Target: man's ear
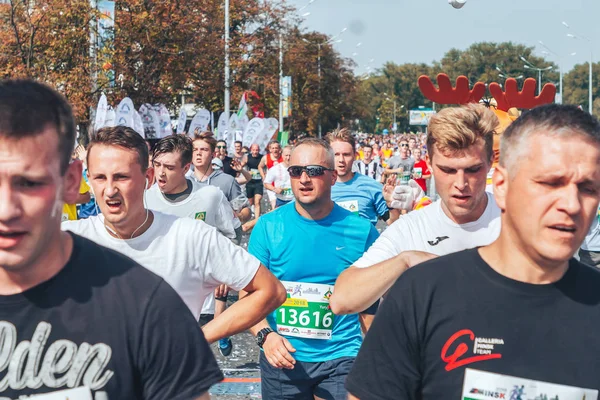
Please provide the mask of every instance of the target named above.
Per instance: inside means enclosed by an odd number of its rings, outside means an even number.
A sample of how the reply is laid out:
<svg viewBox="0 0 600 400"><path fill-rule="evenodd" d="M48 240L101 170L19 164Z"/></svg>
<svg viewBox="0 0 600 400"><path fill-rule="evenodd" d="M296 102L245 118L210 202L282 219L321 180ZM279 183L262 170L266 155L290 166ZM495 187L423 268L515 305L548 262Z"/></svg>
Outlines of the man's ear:
<svg viewBox="0 0 600 400"><path fill-rule="evenodd" d="M506 211L506 196L508 191L508 187L510 182L508 172L504 167L497 165L493 173L492 178L494 197L498 206L502 211Z"/></svg>
<svg viewBox="0 0 600 400"><path fill-rule="evenodd" d="M68 166L63 178L63 190L62 197L65 204L75 204L79 193L82 176L82 162L79 160L73 160Z"/></svg>

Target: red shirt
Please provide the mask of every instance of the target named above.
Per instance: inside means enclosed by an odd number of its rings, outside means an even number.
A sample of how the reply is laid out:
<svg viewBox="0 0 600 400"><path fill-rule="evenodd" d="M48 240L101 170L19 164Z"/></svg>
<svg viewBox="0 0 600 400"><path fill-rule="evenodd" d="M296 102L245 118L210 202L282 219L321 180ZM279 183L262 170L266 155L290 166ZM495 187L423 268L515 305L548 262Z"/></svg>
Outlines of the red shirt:
<svg viewBox="0 0 600 400"><path fill-rule="evenodd" d="M413 171L413 175L417 175L419 171L417 170L420 169L421 171L420 176L429 175L430 173L427 164L425 160L420 160L420 161L414 164ZM418 183L425 193L427 191L426 180L427 179L419 178L415 178L414 180Z"/></svg>
<svg viewBox="0 0 600 400"><path fill-rule="evenodd" d="M267 167L268 170L272 168L274 166L278 164L283 162L283 159L281 155L278 160L274 160L269 153L268 155L267 153L267 159L266 163Z"/></svg>

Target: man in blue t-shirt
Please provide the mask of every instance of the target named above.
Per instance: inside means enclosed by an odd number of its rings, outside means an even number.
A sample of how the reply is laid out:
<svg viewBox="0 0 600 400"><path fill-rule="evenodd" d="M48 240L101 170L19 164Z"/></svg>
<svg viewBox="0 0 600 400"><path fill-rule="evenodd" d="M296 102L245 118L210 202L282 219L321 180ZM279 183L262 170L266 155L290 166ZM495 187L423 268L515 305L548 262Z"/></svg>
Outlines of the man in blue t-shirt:
<svg viewBox="0 0 600 400"><path fill-rule="evenodd" d="M399 218L399 210L389 210L383 196L383 185L365 175L351 171L356 157L355 150L355 139L347 129L340 129L327 134L327 139L333 149L335 158L335 167L337 174L337 180L332 189L331 197L334 202L351 212L369 220L372 224L376 224L379 218L390 224Z"/></svg>
<svg viewBox="0 0 600 400"><path fill-rule="evenodd" d="M356 216L331 201L331 190L336 181L333 150L325 141L318 139L305 139L292 151L289 170L292 190L296 200L262 216L257 223L250 238L249 252L258 258L286 287L288 300L264 320L250 329L256 335L258 344L262 349L260 360L263 399L312 399L345 400L347 395L343 385L363 341L357 314L336 317L329 308L329 300L338 275L363 254L378 237L377 231L369 221Z"/></svg>

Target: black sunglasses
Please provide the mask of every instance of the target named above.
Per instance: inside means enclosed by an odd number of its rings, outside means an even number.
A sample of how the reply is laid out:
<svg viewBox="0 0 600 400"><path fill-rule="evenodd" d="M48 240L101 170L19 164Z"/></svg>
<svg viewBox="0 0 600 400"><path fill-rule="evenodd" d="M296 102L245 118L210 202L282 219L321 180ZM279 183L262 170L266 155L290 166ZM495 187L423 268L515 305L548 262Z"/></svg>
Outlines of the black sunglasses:
<svg viewBox="0 0 600 400"><path fill-rule="evenodd" d="M401 147L408 147L408 144L402 143L404 144L400 144Z"/></svg>
<svg viewBox="0 0 600 400"><path fill-rule="evenodd" d="M291 178L300 178L302 174L305 170L309 177L313 177L322 176L325 174L325 171L334 171L334 169L327 168L323 166L317 165L310 165L306 166L291 166L288 168L288 172Z"/></svg>
<svg viewBox="0 0 600 400"><path fill-rule="evenodd" d="M217 145L216 148L219 149L224 149L228 146L222 145Z"/></svg>

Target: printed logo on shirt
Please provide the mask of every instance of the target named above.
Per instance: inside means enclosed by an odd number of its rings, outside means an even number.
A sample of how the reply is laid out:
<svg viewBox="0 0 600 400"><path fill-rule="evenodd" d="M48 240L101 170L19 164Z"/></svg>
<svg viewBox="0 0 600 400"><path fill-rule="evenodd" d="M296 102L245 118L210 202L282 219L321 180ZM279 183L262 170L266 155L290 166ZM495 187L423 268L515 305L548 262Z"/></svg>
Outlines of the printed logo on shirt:
<svg viewBox="0 0 600 400"><path fill-rule="evenodd" d="M474 363L494 359L499 359L503 356L497 351L496 347L500 345L504 345L503 339L495 338L490 338L476 337L472 330L464 329L457 332L448 339L442 348L441 357L446 364L445 370L450 371L457 368ZM472 356L467 354L472 344Z"/></svg>
<svg viewBox="0 0 600 400"><path fill-rule="evenodd" d="M112 357L112 348L104 343L89 344L84 342L79 345L70 340L55 338L53 342L48 344L48 340L51 335L52 325L46 322L39 322L30 340L23 340L19 343L17 329L12 323L5 321L0 321L0 335L3 339L2 351L0 355L0 362L2 372L7 372L0 381L0 394L9 386L14 389L37 389L43 386L50 389L73 388L81 386L85 386L94 391L104 388L114 374L114 370L106 369Z"/></svg>
<svg viewBox="0 0 600 400"><path fill-rule="evenodd" d="M197 212L194 217L196 220L200 220L205 221L206 217L206 212Z"/></svg>
<svg viewBox="0 0 600 400"><path fill-rule="evenodd" d="M436 237L436 239L432 241L428 241L428 244L432 246L436 246L437 245L442 241L450 238L447 236L443 236L441 237Z"/></svg>
<svg viewBox="0 0 600 400"><path fill-rule="evenodd" d="M507 391L506 389L500 388L493 390L489 390L478 388L473 388L468 392L471 394L475 394L479 396L483 396L491 398L500 399L506 399L506 395Z"/></svg>

